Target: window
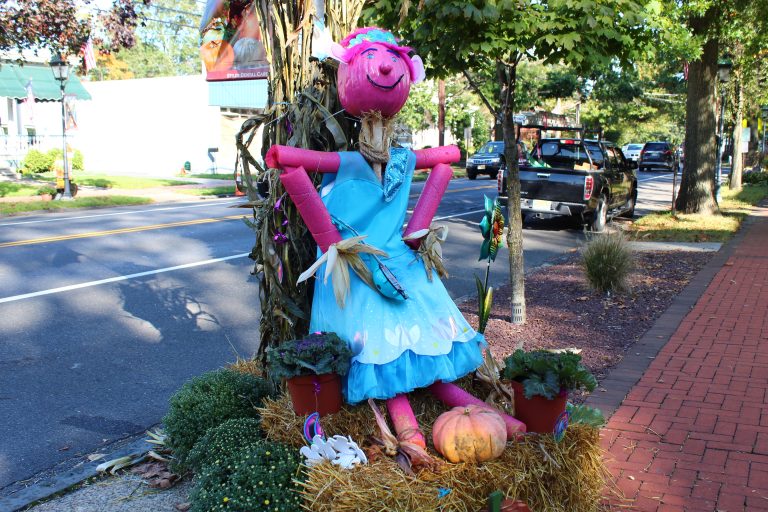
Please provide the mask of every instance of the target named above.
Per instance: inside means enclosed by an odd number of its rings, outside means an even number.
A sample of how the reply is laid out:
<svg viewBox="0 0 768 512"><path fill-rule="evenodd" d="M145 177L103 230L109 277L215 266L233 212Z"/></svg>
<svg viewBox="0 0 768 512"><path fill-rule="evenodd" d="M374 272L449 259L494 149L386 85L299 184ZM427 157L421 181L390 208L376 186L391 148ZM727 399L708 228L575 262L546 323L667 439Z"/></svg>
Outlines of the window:
<svg viewBox="0 0 768 512"><path fill-rule="evenodd" d="M504 143L499 141L497 142L490 142L483 146L478 152L481 153L504 153Z"/></svg>

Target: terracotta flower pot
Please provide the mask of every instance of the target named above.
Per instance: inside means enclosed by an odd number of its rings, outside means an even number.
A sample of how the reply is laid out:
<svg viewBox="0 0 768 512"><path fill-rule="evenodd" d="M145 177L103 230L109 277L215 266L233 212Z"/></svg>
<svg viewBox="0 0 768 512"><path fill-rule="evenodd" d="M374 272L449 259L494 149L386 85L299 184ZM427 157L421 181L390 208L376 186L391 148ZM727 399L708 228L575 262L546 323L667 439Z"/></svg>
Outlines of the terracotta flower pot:
<svg viewBox="0 0 768 512"><path fill-rule="evenodd" d="M563 391L556 397L551 400L539 395L535 396L530 399L525 397L523 386L520 382L515 381L511 381L511 385L514 391L515 411L515 417L526 425L528 432L545 433L553 433L558 417L566 410L567 396L567 392Z"/></svg>
<svg viewBox="0 0 768 512"><path fill-rule="evenodd" d="M317 412L322 416L338 412L342 406L341 379L337 374L324 374L322 375L307 375L295 377L287 380L288 388L295 413L299 415L307 415Z"/></svg>

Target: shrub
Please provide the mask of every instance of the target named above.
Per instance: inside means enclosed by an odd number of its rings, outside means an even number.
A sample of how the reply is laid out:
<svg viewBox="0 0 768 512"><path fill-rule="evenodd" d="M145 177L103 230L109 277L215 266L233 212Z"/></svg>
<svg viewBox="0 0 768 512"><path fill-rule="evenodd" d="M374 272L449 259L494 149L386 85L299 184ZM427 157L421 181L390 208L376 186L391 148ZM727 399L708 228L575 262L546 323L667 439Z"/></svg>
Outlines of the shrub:
<svg viewBox="0 0 768 512"><path fill-rule="evenodd" d="M22 162L21 167L25 173L42 173L51 171L53 168L54 158L50 157L50 152L47 154L35 149L30 149L25 156Z"/></svg>
<svg viewBox="0 0 768 512"><path fill-rule="evenodd" d="M200 471L203 467L212 463L218 459L232 456L244 448L260 441L262 437L262 432L259 419L254 418L235 418L226 421L220 425L209 429L194 446L187 458L187 466L196 471Z"/></svg>
<svg viewBox="0 0 768 512"><path fill-rule="evenodd" d="M74 150L72 165L72 170L84 170L84 158L82 152L79 150Z"/></svg>
<svg viewBox="0 0 768 512"><path fill-rule="evenodd" d="M297 449L269 441L263 440L237 451L233 456L219 458L216 463L205 466L197 477L196 484L190 495L191 512L240 511L259 511L294 512L301 509L300 481L304 479L300 464L301 458Z"/></svg>
<svg viewBox="0 0 768 512"><path fill-rule="evenodd" d="M633 256L627 240L622 233L611 233L594 236L585 246L582 253L582 263L588 280L591 286L597 290L605 293L626 291L628 284L628 277L634 265Z"/></svg>
<svg viewBox="0 0 768 512"><path fill-rule="evenodd" d="M748 172L743 175L743 184L755 184L768 183L768 172Z"/></svg>
<svg viewBox="0 0 768 512"><path fill-rule="evenodd" d="M264 397L272 394L274 389L270 381L227 369L221 369L203 374L188 381L171 397L169 411L163 420L168 437L167 444L173 451L175 457L171 465L175 472L182 473L187 469L186 461L190 451L208 429L219 425L225 421L234 418L258 417L255 408L260 406Z"/></svg>
<svg viewBox="0 0 768 512"><path fill-rule="evenodd" d="M57 192L55 188L51 186L42 186L37 189L36 194L37 195L48 195L55 196Z"/></svg>

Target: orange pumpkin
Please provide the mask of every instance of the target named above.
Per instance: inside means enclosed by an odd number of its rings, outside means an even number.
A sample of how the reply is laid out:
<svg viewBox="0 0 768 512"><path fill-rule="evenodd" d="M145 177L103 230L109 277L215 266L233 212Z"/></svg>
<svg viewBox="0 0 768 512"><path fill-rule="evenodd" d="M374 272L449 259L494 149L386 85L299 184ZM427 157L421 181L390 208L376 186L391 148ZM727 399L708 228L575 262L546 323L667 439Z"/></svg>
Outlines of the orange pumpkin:
<svg viewBox="0 0 768 512"><path fill-rule="evenodd" d="M481 462L495 459L501 455L505 449L507 437L506 426L499 413L488 407L477 405L469 405L454 408L440 415L435 422L432 431L433 443L436 450L451 462Z"/></svg>

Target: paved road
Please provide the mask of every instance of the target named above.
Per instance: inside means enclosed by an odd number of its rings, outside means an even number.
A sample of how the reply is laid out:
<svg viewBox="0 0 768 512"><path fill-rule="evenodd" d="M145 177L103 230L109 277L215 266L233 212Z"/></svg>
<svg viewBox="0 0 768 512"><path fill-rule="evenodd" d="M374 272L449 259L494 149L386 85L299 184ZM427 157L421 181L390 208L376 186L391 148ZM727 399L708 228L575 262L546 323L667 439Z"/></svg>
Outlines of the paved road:
<svg viewBox="0 0 768 512"><path fill-rule="evenodd" d="M228 208L239 201L229 199L180 204L68 212L0 219L0 453L0 489L75 456L90 453L114 441L140 433L163 418L168 398L186 379L234 360L236 353L246 358L256 350L258 335L258 286L249 273L251 265L246 255L253 244L253 235L241 219L247 211ZM482 215L482 194L495 195L494 180L453 180L436 217L451 230L444 254L451 278L445 283L454 299L474 292L474 274L483 275L485 266L479 261L480 236L477 225ZM583 234L561 221L547 221L526 227L524 237L526 268L532 268L583 243ZM670 189L670 175L641 176L640 208L655 208L663 203L664 188ZM506 248L502 250L492 268L491 282L497 285L508 281ZM422 185L414 185L413 203Z"/></svg>

